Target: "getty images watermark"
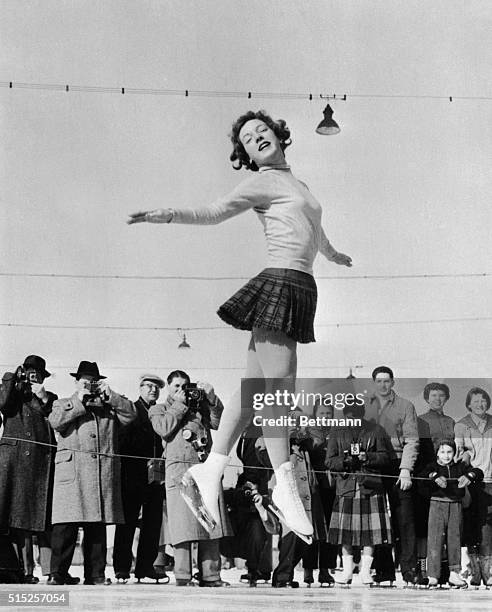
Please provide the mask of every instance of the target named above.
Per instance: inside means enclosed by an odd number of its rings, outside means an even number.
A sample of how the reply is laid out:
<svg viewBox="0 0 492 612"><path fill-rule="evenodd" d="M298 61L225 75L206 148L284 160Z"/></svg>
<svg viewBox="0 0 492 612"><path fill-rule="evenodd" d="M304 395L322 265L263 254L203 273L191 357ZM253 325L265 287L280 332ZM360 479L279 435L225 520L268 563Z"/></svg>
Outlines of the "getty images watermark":
<svg viewBox="0 0 492 612"><path fill-rule="evenodd" d="M361 418L352 418L350 409L356 406L361 406L365 404L367 390L358 392L344 379L331 380L319 379L304 379L298 382L305 383L297 386L296 390L291 389L288 381L256 379L242 379L242 399L243 405L250 404L254 410L253 425L261 427L361 427ZM265 392L265 388L271 389Z"/></svg>

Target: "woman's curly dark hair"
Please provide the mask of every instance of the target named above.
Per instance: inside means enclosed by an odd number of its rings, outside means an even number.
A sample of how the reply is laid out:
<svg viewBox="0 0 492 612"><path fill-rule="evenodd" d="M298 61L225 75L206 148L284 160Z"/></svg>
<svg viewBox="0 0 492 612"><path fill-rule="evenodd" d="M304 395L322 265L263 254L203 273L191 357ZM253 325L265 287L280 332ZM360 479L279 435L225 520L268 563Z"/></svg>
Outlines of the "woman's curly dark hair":
<svg viewBox="0 0 492 612"><path fill-rule="evenodd" d="M256 163L249 158L239 138L239 134L244 124L253 119L258 119L262 121L270 128L271 128L279 140L282 152L291 144L290 131L284 120L280 119L276 121L271 118L263 109L256 112L249 111L238 118L233 124L230 136L233 147L233 151L230 156L230 159L233 164L234 169L239 170L243 167L252 171L258 171L259 169Z"/></svg>

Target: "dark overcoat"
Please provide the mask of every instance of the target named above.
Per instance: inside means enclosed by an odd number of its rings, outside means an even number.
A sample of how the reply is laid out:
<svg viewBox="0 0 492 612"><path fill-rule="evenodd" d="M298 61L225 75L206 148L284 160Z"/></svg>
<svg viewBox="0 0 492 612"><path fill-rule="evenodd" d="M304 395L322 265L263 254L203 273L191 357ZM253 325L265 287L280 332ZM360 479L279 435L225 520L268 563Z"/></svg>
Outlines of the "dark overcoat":
<svg viewBox="0 0 492 612"><path fill-rule="evenodd" d="M55 467L52 524L96 522L108 524L124 523L121 494L120 458L112 456L118 453L118 428L134 420L136 413L133 403L126 398L111 391L108 401L101 408L87 409L76 394L71 397L55 401L49 419L53 429L57 432L58 446L55 461Z"/></svg>
<svg viewBox="0 0 492 612"><path fill-rule="evenodd" d="M224 501L222 487L219 499L221 522L211 534L204 529L192 513L180 494L179 487L182 477L189 466L200 462L198 455L191 442L183 437L183 430L191 430L193 439L204 437L207 441L205 449L209 452L211 445L210 430L218 428L223 406L218 397L215 405L209 404L207 400L203 400L200 411L189 410L185 404L168 398L164 404L159 404L150 408L149 415L153 428L163 439L166 476L165 480L170 539L172 546L187 541L196 541L219 538L233 535Z"/></svg>
<svg viewBox="0 0 492 612"><path fill-rule="evenodd" d="M51 510L53 471L53 460L55 439L47 418L52 408L53 403L57 396L48 391L48 402L44 403L29 391L18 391L15 386L15 374L7 372L3 377L0 387L0 407L4 428L3 436L0 440L0 530L14 528L32 531L44 531L49 525ZM32 442L39 442L46 445L37 445Z"/></svg>

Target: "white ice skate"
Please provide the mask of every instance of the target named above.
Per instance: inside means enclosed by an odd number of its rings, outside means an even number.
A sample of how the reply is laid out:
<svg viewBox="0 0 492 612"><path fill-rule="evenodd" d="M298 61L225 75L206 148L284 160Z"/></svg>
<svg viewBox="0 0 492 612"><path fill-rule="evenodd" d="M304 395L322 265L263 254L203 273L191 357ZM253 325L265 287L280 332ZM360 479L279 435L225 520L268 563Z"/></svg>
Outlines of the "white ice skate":
<svg viewBox="0 0 492 612"><path fill-rule="evenodd" d="M374 581L371 575L371 570L373 559L373 557L369 555L361 555L361 563L360 574L361 580L363 585L370 586L374 586Z"/></svg>
<svg viewBox="0 0 492 612"><path fill-rule="evenodd" d="M342 554L342 564L343 570L341 575L335 577L335 582L337 586L346 587L344 588L350 587L352 581L354 569L353 555Z"/></svg>
<svg viewBox="0 0 492 612"><path fill-rule="evenodd" d="M463 579L460 576L456 571L451 571L449 576L448 583L449 584L451 588L465 589L468 588L468 583Z"/></svg>
<svg viewBox="0 0 492 612"><path fill-rule="evenodd" d="M272 494L272 504L269 505L269 509L289 528L299 537L308 544L312 543L313 526L309 520L299 495L291 462L289 461L282 464L275 470L276 480L277 482Z"/></svg>
<svg viewBox="0 0 492 612"><path fill-rule="evenodd" d="M210 533L220 524L219 498L221 478L230 457L211 452L208 458L205 462L191 466L183 476L180 485L180 493L186 503L196 518L205 529Z"/></svg>

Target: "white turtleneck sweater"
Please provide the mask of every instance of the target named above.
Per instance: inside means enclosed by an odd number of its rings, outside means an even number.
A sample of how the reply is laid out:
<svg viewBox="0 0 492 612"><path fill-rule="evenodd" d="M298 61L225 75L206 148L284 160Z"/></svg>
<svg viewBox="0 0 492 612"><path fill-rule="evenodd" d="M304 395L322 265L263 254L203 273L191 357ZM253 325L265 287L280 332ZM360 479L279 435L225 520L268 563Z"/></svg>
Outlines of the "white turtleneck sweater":
<svg viewBox="0 0 492 612"><path fill-rule="evenodd" d="M336 251L331 245L321 226L322 209L319 203L311 194L306 185L294 177L288 165L280 166L265 166L240 183L233 191L208 206L196 209L174 209L172 222L186 224L216 224L253 208L263 226L267 244L267 267L292 269L311 274L315 257L319 250L328 260L332 259Z"/></svg>

